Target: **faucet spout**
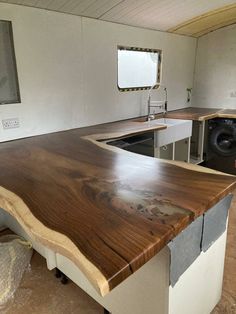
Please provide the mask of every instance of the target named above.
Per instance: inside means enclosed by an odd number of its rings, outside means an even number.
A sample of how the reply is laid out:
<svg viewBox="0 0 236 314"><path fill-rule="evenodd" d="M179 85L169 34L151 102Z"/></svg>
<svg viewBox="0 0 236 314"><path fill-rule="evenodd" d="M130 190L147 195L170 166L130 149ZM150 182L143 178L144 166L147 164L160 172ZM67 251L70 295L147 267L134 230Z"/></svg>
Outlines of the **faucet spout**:
<svg viewBox="0 0 236 314"><path fill-rule="evenodd" d="M165 115L168 111L168 96L167 89L168 88L164 87L165 94L165 98L164 109Z"/></svg>
<svg viewBox="0 0 236 314"><path fill-rule="evenodd" d="M167 113L168 101L168 99L167 88L164 86L156 83L150 87L148 94L148 98L147 103L148 111L147 120L150 121L154 119L155 119L155 113L151 114L151 108L154 107L162 109L164 114ZM156 102L154 103L158 103L158 105L152 105L153 102L151 100L151 94L152 90L157 86L162 87L164 89L165 93L165 101L163 101Z"/></svg>

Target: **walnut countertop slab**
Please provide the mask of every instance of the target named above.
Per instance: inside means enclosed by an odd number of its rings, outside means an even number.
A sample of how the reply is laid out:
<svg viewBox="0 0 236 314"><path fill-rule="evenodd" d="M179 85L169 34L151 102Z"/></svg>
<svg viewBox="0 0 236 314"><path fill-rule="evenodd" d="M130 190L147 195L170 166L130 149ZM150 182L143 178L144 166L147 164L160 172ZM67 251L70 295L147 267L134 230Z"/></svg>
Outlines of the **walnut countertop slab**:
<svg viewBox="0 0 236 314"><path fill-rule="evenodd" d="M235 188L236 178L232 176L219 174L201 167L169 162L128 152L105 144L101 140L165 128L152 122L137 122L125 121L72 130L18 140L0 144L0 206L14 216L29 234L44 245L72 260L82 271L101 295L105 295L149 260L194 219L206 211Z"/></svg>
<svg viewBox="0 0 236 314"><path fill-rule="evenodd" d="M225 118L231 118L236 119L236 109L225 109L221 110L218 114L218 117Z"/></svg>
<svg viewBox="0 0 236 314"><path fill-rule="evenodd" d="M168 112L167 117L170 118L176 119L193 120L202 121L211 119L216 118L236 118L236 109L230 109L204 108L192 107L188 107L186 108L185 108Z"/></svg>

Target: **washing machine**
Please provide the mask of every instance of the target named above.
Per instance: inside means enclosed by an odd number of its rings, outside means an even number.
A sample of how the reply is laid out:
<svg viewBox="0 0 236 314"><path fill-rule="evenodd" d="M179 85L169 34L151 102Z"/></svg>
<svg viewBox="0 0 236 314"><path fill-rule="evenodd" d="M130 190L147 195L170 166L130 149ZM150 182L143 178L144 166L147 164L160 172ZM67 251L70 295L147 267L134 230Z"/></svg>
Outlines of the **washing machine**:
<svg viewBox="0 0 236 314"><path fill-rule="evenodd" d="M207 144L205 160L205 165L210 168L230 174L236 175L236 119L216 118L208 121Z"/></svg>

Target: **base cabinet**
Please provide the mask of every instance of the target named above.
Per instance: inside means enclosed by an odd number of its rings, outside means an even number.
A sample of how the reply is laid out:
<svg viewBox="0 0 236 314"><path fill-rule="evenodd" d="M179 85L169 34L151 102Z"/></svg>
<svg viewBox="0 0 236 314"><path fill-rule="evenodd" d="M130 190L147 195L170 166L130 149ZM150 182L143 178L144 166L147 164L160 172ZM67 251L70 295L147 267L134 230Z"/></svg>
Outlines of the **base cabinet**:
<svg viewBox="0 0 236 314"><path fill-rule="evenodd" d="M170 143L172 144L165 145L161 147L156 147L154 151L155 151L155 157L157 158L170 160L174 160L175 148L175 143Z"/></svg>
<svg viewBox="0 0 236 314"><path fill-rule="evenodd" d="M204 147L206 138L205 133L205 128L206 130L205 124L206 126L206 121L193 121L193 124L191 141L190 158L190 162L194 164L199 164L204 161Z"/></svg>
<svg viewBox="0 0 236 314"><path fill-rule="evenodd" d="M181 161L189 163L190 161L190 146L191 142L189 137L185 139L159 147L155 147L154 150L154 154L156 158L171 160Z"/></svg>

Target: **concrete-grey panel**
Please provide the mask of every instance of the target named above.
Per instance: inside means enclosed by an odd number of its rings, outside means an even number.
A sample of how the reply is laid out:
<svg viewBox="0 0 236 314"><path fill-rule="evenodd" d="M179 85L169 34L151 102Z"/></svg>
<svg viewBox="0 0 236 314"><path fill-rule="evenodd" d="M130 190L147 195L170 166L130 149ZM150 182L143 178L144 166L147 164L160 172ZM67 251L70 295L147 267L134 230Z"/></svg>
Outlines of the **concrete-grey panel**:
<svg viewBox="0 0 236 314"><path fill-rule="evenodd" d="M232 197L231 193L223 199L204 214L203 225L203 230L201 247L202 251L206 252L209 247L221 236L226 229L227 218L228 216L228 211L231 203Z"/></svg>
<svg viewBox="0 0 236 314"><path fill-rule="evenodd" d="M0 208L0 231L4 229L5 229L6 225L5 227L5 217L3 209Z"/></svg>
<svg viewBox="0 0 236 314"><path fill-rule="evenodd" d="M170 283L172 287L175 285L179 278L201 253L201 245L203 222L203 216L200 216L168 244L170 252Z"/></svg>

